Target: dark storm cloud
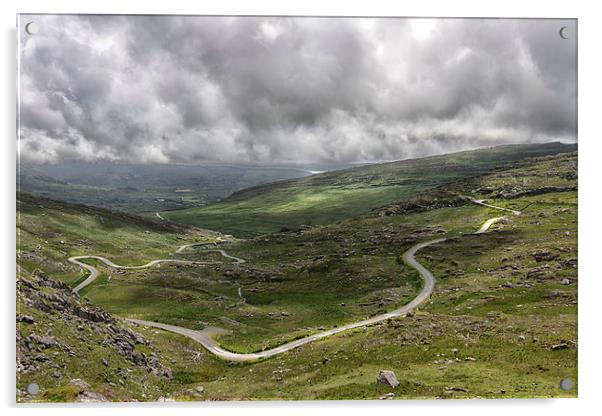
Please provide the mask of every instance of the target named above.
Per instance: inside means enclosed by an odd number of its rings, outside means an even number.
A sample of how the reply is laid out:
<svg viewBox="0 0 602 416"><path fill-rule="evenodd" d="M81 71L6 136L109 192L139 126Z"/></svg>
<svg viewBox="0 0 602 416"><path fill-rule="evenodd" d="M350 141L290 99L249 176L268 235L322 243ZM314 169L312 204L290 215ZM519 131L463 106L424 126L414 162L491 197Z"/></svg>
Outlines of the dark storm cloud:
<svg viewBox="0 0 602 416"><path fill-rule="evenodd" d="M482 20L157 17L24 16L21 23L34 19L42 29L35 37L20 33L21 158L36 162L54 162L66 159L104 159L148 163L208 160L321 162L389 160L511 142L575 140L576 56L574 21L548 20ZM557 31L564 25L572 39L562 40Z"/></svg>

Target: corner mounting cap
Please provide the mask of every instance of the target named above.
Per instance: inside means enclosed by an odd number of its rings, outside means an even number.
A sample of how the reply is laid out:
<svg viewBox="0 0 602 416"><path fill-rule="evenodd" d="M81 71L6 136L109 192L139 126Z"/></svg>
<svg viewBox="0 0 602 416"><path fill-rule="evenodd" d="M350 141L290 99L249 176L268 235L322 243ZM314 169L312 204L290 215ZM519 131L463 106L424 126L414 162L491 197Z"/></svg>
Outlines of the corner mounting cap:
<svg viewBox="0 0 602 416"><path fill-rule="evenodd" d="M34 35L38 33L39 31L39 27L37 23L35 22L30 22L25 25L25 31L30 35Z"/></svg>

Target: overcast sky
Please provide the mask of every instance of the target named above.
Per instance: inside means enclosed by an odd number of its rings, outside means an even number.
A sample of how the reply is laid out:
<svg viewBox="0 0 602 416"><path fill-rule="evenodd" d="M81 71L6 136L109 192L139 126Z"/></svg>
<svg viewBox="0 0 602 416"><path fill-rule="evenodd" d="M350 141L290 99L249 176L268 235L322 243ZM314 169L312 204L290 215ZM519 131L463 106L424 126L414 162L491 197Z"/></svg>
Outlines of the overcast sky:
<svg viewBox="0 0 602 416"><path fill-rule="evenodd" d="M576 25L572 20L511 20L383 19L82 16L21 16L20 30L20 151L22 162L54 163L66 160L110 160L141 163L195 162L207 160L270 162L362 162L400 159L506 143L560 141L576 141ZM23 30L30 20L39 24L39 32L32 36ZM567 41L559 36L560 27L566 26Z"/></svg>

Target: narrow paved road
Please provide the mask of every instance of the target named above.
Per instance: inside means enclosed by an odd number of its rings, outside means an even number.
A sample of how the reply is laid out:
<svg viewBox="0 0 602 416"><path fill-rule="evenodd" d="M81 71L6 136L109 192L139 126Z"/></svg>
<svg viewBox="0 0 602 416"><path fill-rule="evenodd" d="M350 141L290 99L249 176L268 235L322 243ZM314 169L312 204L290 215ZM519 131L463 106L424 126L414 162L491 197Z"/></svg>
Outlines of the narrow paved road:
<svg viewBox="0 0 602 416"><path fill-rule="evenodd" d="M126 318L127 321L140 325L157 328L185 336L198 342L210 352L225 360L238 362L258 360L271 357L323 338L351 329L371 325L393 318L399 317L406 314L426 301L433 291L435 282L433 274L414 258L415 254L423 248L446 241L446 237L415 244L402 255L403 260L423 277L424 285L419 294L410 302L393 311L360 321L344 325L330 330L324 331L259 352L245 354L228 351L220 347L218 343L206 332L156 322ZM164 259L154 260L142 266L119 266L102 257L96 256L78 256L69 258L70 262L77 264L91 272L90 276L73 290L77 291L91 283L98 275L97 269L90 265L78 261L78 259L89 258L97 259L114 268L137 269L148 267L161 262L173 262L183 264L202 264L204 263L184 260ZM464 197L476 204L492 208L511 212L515 215L520 215L519 211L509 209L488 204L470 197ZM481 234L487 232L493 223L505 217L498 217L487 220L475 234ZM223 256L234 260L238 263L244 263L245 260L229 255L222 249L207 251L218 252ZM174 252L179 253L191 246L200 245L205 243L195 243L181 246Z"/></svg>
<svg viewBox="0 0 602 416"><path fill-rule="evenodd" d="M522 213L519 211L510 209L489 204L485 203L485 200L476 199L469 196L462 195L461 197L475 204L495 209L510 212L515 215L519 215ZM501 220L506 218L506 216L502 216L500 217L490 218L482 225L480 229L473 234L482 234L488 231L491 226L495 223Z"/></svg>
<svg viewBox="0 0 602 416"><path fill-rule="evenodd" d="M492 225L497 222L505 218L505 216L501 216L503 217L497 217L488 219L488 220L481 226L482 227L473 234L481 234L487 232L491 226Z"/></svg>
<svg viewBox="0 0 602 416"><path fill-rule="evenodd" d="M135 266L125 266L116 264L104 257L91 255L85 255L70 257L68 261L88 270L90 274L87 278L72 290L76 293L93 282L98 277L99 271L93 266L82 262L79 260L88 259L94 259L102 262L111 268L120 269L142 269L154 266L160 263L170 263L174 264L198 266L200 265L215 264L215 262L206 262L185 260L173 259L159 259L153 260L143 265ZM215 250L206 250L203 252L215 252L219 253L224 257L234 260L238 264L245 263L245 260L228 254L223 250L219 249ZM179 253L186 248L192 246L202 244L200 243L195 243L181 246L174 252Z"/></svg>
<svg viewBox="0 0 602 416"><path fill-rule="evenodd" d="M216 341L200 331L155 322L133 319L127 319L128 321L173 332L190 338L198 342L209 351L222 359L239 362L256 360L270 357L326 337L348 330L373 324L404 315L425 301L430 295L434 287L434 278L430 272L414 259L414 254L422 248L445 241L445 237L415 245L403 254L404 260L421 274L424 279L424 286L420 293L409 303L391 312L375 316L371 318L341 326L333 329L321 332L281 345L277 347L259 352L244 354L236 353L225 350L218 345Z"/></svg>
<svg viewBox="0 0 602 416"><path fill-rule="evenodd" d="M215 252L220 253L223 257L228 258L234 260L236 264L241 264L246 262L246 260L227 254L224 250L220 249L210 249L208 250L203 250L203 252ZM185 249L190 247L197 246L205 245L208 243L192 243L194 244L189 244L181 246L174 252L176 253L180 253L185 250Z"/></svg>

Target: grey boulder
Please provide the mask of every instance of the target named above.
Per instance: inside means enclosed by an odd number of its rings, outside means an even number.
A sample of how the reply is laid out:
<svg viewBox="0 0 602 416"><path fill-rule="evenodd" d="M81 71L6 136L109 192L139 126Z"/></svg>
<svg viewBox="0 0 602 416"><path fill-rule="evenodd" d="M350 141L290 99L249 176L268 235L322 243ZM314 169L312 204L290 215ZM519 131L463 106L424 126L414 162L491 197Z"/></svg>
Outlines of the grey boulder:
<svg viewBox="0 0 602 416"><path fill-rule="evenodd" d="M394 372L389 370L381 370L377 377L377 382L384 384L393 388L397 387L400 384Z"/></svg>

